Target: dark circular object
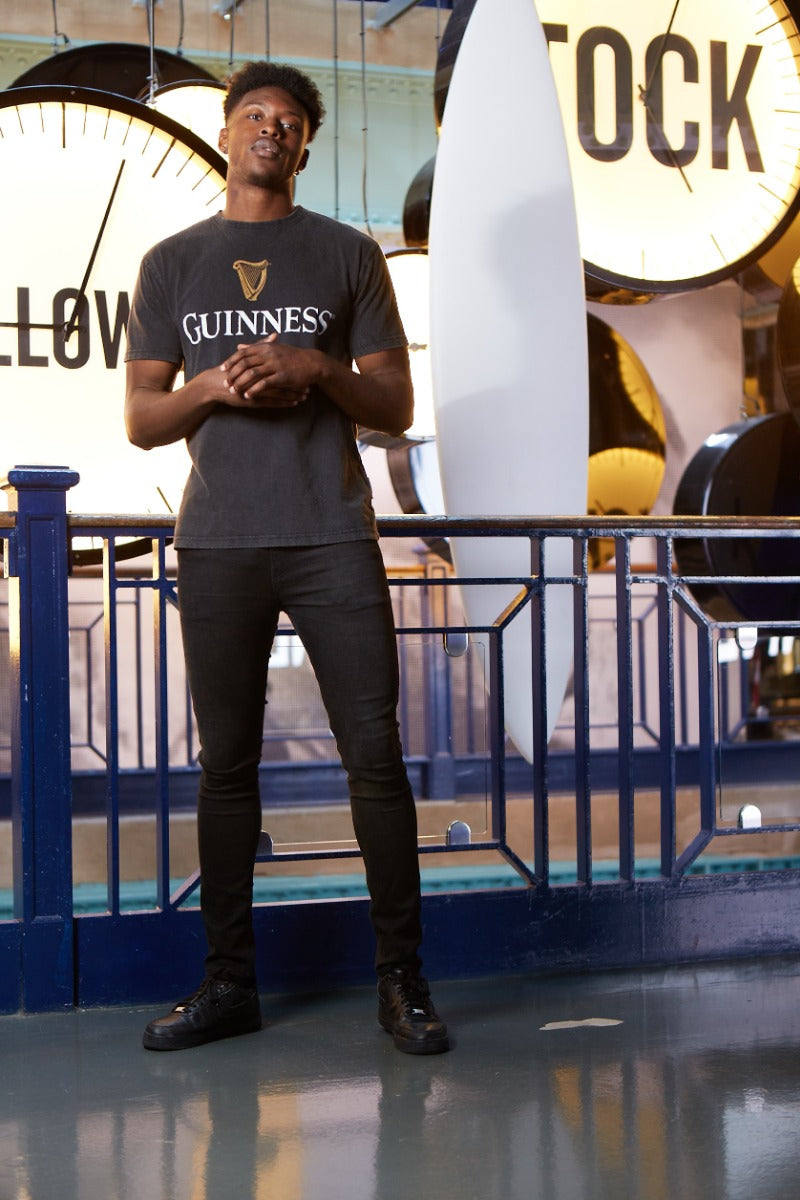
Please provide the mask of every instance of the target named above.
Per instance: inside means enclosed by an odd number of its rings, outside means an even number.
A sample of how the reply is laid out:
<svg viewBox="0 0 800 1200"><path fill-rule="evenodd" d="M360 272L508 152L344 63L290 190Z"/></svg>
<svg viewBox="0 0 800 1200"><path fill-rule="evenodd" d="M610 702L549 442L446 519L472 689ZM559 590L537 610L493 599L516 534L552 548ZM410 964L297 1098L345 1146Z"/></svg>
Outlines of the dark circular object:
<svg viewBox="0 0 800 1200"><path fill-rule="evenodd" d="M796 421L800 424L800 259L790 274L783 289L778 309L776 332L776 356L783 389L790 409Z"/></svg>
<svg viewBox="0 0 800 1200"><path fill-rule="evenodd" d="M659 397L650 376L634 351L618 332L592 314L587 314L587 327L589 362L589 447L587 513L602 515L643 515L651 511L663 482L666 448L666 431ZM593 569L599 568L615 554L614 538L591 538L589 544L589 562Z"/></svg>
<svg viewBox="0 0 800 1200"><path fill-rule="evenodd" d="M146 555L153 555L153 538L133 538L128 541L116 540L115 545L115 558L117 562L129 560ZM97 566L103 564L103 547L102 542L98 540L98 544L85 547L72 545L70 552L71 563L76 566ZM171 545L173 539L168 537L164 545Z"/></svg>
<svg viewBox="0 0 800 1200"><path fill-rule="evenodd" d="M55 84L92 88L136 99L148 88L151 62L149 47L141 44L119 43L97 43L61 51L28 69L12 83L11 88ZM187 80L216 80L211 73L182 56L157 48L154 53L157 81L158 85Z"/></svg>
<svg viewBox="0 0 800 1200"><path fill-rule="evenodd" d="M434 79L434 105L437 127L441 125L446 99L455 62L467 23L477 0L454 0L453 10L440 41Z"/></svg>
<svg viewBox="0 0 800 1200"><path fill-rule="evenodd" d="M708 438L686 467L675 495L674 514L679 515L758 517L762 516L800 516L800 482L797 471L800 460L800 427L789 412L779 412L733 424ZM745 536L712 538L677 538L675 542L675 555L681 575L765 577L800 574L800 539ZM766 582L718 582L691 585L692 593L703 609L716 620L793 621L800 618L800 587Z"/></svg>
<svg viewBox="0 0 800 1200"><path fill-rule="evenodd" d="M645 369L627 342L607 324L592 314L587 314L587 330L590 382L589 456L611 448L630 447L651 453L663 459L665 455L665 432L658 395Z"/></svg>
<svg viewBox="0 0 800 1200"><path fill-rule="evenodd" d="M428 443L427 447L409 442L408 446L394 447L387 450L387 465L394 492L404 515L416 515L425 514L426 510L420 497L417 485L416 472L419 465L418 456L432 449L432 443ZM427 548L451 565L452 557L448 539L441 537L426 538L421 539Z"/></svg>
<svg viewBox="0 0 800 1200"><path fill-rule="evenodd" d="M413 179L405 198L403 214L403 230L406 246L414 248L426 248L428 243L432 190L436 156L435 155L426 162Z"/></svg>
<svg viewBox="0 0 800 1200"><path fill-rule="evenodd" d="M103 546L100 539L90 539L96 543L89 546L76 545L70 541L69 556L71 565L76 567L103 565ZM128 541L115 541L115 558L117 562L130 560L147 554L152 555L153 549L153 538L133 538ZM4 555L2 540L0 543L0 564L2 564ZM167 546L172 544L172 537L165 540Z"/></svg>

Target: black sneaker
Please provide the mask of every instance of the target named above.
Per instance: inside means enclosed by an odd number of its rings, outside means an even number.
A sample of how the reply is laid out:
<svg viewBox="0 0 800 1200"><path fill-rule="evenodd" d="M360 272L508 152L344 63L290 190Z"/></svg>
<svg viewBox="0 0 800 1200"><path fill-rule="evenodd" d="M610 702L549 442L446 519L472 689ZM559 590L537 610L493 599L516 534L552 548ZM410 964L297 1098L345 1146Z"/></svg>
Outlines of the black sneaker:
<svg viewBox="0 0 800 1200"><path fill-rule="evenodd" d="M415 970L405 967L396 967L381 976L378 983L378 1020L383 1029L392 1034L397 1048L407 1053L418 1054L429 1054L446 1052L450 1047L446 1025L439 1018L434 1007L427 982Z"/></svg>
<svg viewBox="0 0 800 1200"><path fill-rule="evenodd" d="M143 1048L154 1050L175 1050L193 1047L219 1039L236 1036L260 1030L262 1026L259 998L255 987L246 987L232 981L206 978L192 996L180 1001L168 1015L151 1021L147 1026L143 1036Z"/></svg>

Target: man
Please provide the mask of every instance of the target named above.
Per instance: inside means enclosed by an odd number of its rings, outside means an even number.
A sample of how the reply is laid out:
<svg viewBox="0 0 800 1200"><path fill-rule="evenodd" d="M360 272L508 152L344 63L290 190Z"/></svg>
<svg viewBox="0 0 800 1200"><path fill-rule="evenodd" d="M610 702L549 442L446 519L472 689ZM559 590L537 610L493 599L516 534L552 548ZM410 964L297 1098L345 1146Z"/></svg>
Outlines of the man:
<svg viewBox="0 0 800 1200"><path fill-rule="evenodd" d="M187 438L192 464L176 525L179 603L184 651L201 746L198 821L202 913L208 942L205 979L194 994L148 1025L142 1041L148 1050L179 1049L260 1029L252 917L252 876L261 823L258 779L269 654L281 611L288 614L310 657L348 778L355 833L363 854L377 946L378 1020L404 1052L425 1054L446 1051L450 1042L420 972L420 891L415 807L404 766L396 718L398 683L396 641L386 576L377 543L370 488L356 447L356 424L399 435L412 422L413 400L406 343L382 253L366 235L293 204L293 180L308 164L309 146L325 114L319 91L307 75L280 63L248 63L229 80L219 145L229 161L225 210L155 246L142 261L128 327L126 424L130 441L145 449ZM186 383L173 386L183 363Z"/></svg>

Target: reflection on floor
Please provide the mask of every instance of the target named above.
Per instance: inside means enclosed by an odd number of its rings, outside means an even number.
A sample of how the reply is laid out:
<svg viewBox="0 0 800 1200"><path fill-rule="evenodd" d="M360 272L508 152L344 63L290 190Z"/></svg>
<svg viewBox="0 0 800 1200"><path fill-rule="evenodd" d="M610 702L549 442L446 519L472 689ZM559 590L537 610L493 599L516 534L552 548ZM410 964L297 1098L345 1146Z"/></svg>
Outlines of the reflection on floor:
<svg viewBox="0 0 800 1200"><path fill-rule="evenodd" d="M440 983L433 994L455 1037L452 1053L424 1059L401 1055L376 1024L372 989L299 997L263 997L264 1032L181 1053L159 1054L140 1049L141 1030L154 1009L118 1009L0 1018L0 1198L6 1200L470 1200L786 1200L797 1195L800 1147L800 961L785 959L584 975Z"/></svg>

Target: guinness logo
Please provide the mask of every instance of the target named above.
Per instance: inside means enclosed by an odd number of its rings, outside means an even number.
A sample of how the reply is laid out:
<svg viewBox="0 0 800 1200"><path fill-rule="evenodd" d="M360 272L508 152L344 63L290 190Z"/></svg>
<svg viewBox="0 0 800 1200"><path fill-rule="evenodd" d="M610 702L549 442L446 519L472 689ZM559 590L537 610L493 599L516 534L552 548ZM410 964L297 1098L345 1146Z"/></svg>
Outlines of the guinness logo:
<svg viewBox="0 0 800 1200"><path fill-rule="evenodd" d="M237 273L246 300L255 301L261 293L265 285L267 276L268 260L254 263L239 259L233 263L233 268Z"/></svg>

